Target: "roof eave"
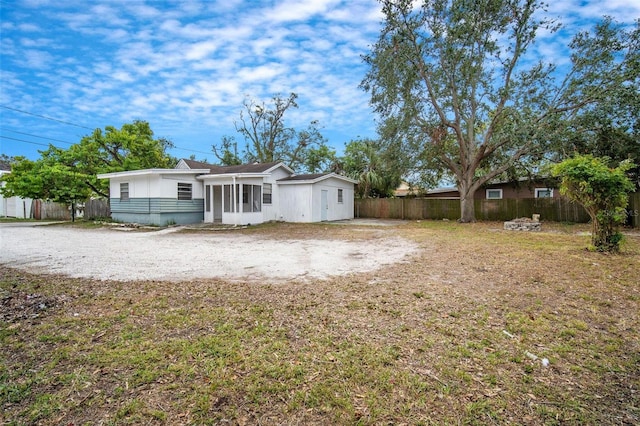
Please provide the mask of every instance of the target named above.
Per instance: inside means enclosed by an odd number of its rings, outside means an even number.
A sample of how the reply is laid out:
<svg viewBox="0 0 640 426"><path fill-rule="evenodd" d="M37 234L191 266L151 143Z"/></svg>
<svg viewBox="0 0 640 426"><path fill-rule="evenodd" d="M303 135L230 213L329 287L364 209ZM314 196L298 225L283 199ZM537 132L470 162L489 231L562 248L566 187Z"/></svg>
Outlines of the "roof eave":
<svg viewBox="0 0 640 426"><path fill-rule="evenodd" d="M180 175L189 174L198 175L210 172L208 169L142 169L140 170L126 171L106 173L96 175L100 179L109 179L114 178L129 177L149 175Z"/></svg>
<svg viewBox="0 0 640 426"><path fill-rule="evenodd" d="M266 172L257 173L253 173L226 173L212 174L210 173L197 176L198 181L199 180L234 177L239 178L255 178L266 177L270 174Z"/></svg>

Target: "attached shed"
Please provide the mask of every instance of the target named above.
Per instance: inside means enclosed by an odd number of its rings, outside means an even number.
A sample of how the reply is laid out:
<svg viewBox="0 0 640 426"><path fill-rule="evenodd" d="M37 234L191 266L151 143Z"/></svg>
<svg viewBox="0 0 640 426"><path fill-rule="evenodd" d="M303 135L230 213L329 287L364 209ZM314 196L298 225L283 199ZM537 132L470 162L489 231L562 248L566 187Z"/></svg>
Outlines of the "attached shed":
<svg viewBox="0 0 640 426"><path fill-rule="evenodd" d="M358 181L333 173L328 174L317 174L297 175L278 180L278 185L280 189L280 206L287 206L281 209L282 215L280 219L289 222L314 222L353 219L354 209L354 186Z"/></svg>

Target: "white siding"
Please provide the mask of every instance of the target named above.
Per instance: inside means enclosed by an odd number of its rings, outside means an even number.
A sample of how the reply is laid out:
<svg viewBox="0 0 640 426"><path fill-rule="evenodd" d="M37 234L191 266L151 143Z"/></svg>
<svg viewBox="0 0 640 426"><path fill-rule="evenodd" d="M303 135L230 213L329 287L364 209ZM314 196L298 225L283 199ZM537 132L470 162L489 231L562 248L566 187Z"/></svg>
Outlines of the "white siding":
<svg viewBox="0 0 640 426"><path fill-rule="evenodd" d="M321 190L328 190L328 202L329 206L327 220L332 221L337 220L352 219L354 210L354 188L353 184L347 183L339 179L334 178L330 178L316 184L314 192L314 204L317 197L318 202L318 207L314 213L314 219L320 220L321 210L320 202ZM338 189L343 189L343 203L338 203Z"/></svg>
<svg viewBox="0 0 640 426"><path fill-rule="evenodd" d="M177 198L177 182L192 183L192 195L193 199L200 199L204 197L204 191L202 183L196 180L193 175L181 175L165 176L155 174L148 175L110 178L110 198L120 198L120 183L129 183L129 198Z"/></svg>
<svg viewBox="0 0 640 426"><path fill-rule="evenodd" d="M0 217L31 218L32 199L28 198L12 197L5 197L0 193ZM0 171L0 175L7 174L10 172L2 170ZM0 185L5 186L4 182Z"/></svg>
<svg viewBox="0 0 640 426"><path fill-rule="evenodd" d="M280 212L278 220L289 222L313 222L313 188L312 184L297 184L293 185L289 184L287 185L279 185L279 208ZM318 219L315 221L319 221L320 213L318 210ZM319 206L319 198L317 203Z"/></svg>
<svg viewBox="0 0 640 426"><path fill-rule="evenodd" d="M323 190L327 190L328 202L327 221L350 219L354 218L354 184L333 177L314 183L288 183L279 185L280 197L280 219L289 222L320 222L322 218L322 209L321 196ZM338 189L343 189L343 202L338 204Z"/></svg>
<svg viewBox="0 0 640 426"><path fill-rule="evenodd" d="M272 184L272 205L263 205L263 213L264 221L282 221L281 207L280 200L280 191L281 189L277 182L279 180L290 176L289 172L283 168L281 166L275 170L267 177L265 177L264 182Z"/></svg>

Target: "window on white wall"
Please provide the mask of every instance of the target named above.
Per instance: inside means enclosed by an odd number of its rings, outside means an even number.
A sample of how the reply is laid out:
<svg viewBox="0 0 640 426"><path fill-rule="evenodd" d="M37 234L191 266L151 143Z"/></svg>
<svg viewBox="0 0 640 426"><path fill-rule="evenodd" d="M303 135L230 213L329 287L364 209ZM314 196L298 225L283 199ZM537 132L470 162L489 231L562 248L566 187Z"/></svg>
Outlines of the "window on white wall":
<svg viewBox="0 0 640 426"><path fill-rule="evenodd" d="M232 193L232 185L224 185L223 188L224 196L223 194L224 204L224 212L228 213L232 211L233 200Z"/></svg>
<svg viewBox="0 0 640 426"><path fill-rule="evenodd" d="M262 200L262 186L258 185L252 185L252 211L255 212L261 212Z"/></svg>
<svg viewBox="0 0 640 426"><path fill-rule="evenodd" d="M552 198L553 196L553 189L549 188L535 188L535 198Z"/></svg>
<svg viewBox="0 0 640 426"><path fill-rule="evenodd" d="M338 203L343 203L343 189L338 189Z"/></svg>
<svg viewBox="0 0 640 426"><path fill-rule="evenodd" d="M123 201L128 201L129 199L129 183L120 183L120 200Z"/></svg>
<svg viewBox="0 0 640 426"><path fill-rule="evenodd" d="M178 183L177 186L178 200L192 200L192 184L190 183Z"/></svg>
<svg viewBox="0 0 640 426"><path fill-rule="evenodd" d="M503 198L503 194L502 189L487 189L486 192L486 199L501 199Z"/></svg>
<svg viewBox="0 0 640 426"><path fill-rule="evenodd" d="M243 212L261 212L262 187L259 185L252 185L244 184L242 194Z"/></svg>
<svg viewBox="0 0 640 426"><path fill-rule="evenodd" d="M262 199L263 204L272 204L272 184L268 183L264 183L263 186L263 201Z"/></svg>

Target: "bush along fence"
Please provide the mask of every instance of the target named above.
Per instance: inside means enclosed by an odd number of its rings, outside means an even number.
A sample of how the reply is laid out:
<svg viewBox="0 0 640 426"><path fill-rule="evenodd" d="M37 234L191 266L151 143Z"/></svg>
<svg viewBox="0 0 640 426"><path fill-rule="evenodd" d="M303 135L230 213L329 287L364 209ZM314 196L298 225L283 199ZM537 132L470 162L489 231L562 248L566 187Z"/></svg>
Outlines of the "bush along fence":
<svg viewBox="0 0 640 426"><path fill-rule="evenodd" d="M478 220L495 221L505 221L523 217L530 217L534 214L539 214L541 220L546 221L584 223L589 222L589 216L582 206L563 198L533 198L527 199L475 200L476 217ZM412 199L390 198L386 199L355 199L354 216L360 218L381 218L418 220L427 219L440 220L444 219L455 220L460 219L460 201L455 199L416 198Z"/></svg>

